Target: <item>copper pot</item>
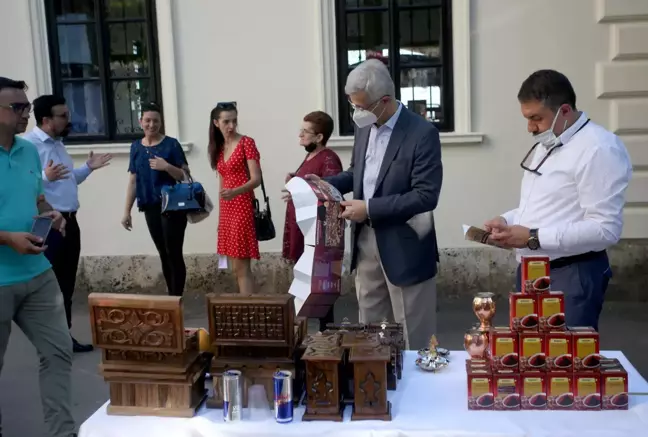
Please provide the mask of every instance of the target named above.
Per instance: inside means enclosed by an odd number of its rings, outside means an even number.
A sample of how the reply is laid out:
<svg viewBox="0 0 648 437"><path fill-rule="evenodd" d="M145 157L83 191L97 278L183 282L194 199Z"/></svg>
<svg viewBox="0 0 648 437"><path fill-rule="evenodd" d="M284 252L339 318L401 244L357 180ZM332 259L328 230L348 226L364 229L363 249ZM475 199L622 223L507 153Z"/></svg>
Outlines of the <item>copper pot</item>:
<svg viewBox="0 0 648 437"><path fill-rule="evenodd" d="M488 332L474 328L467 331L464 335L464 347L466 351L472 359L486 359L488 355L489 337Z"/></svg>
<svg viewBox="0 0 648 437"><path fill-rule="evenodd" d="M488 331L492 325L491 322L495 314L496 308L496 304L494 300L494 294L489 292L481 292L476 295L473 300L473 310L480 322L479 329L482 331Z"/></svg>

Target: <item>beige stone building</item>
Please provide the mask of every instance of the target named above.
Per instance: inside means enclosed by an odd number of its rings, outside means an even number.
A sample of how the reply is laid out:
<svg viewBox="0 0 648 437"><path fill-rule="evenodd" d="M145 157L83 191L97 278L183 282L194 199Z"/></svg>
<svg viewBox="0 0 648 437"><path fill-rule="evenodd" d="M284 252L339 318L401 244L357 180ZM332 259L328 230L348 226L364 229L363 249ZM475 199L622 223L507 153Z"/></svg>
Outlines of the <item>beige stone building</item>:
<svg viewBox="0 0 648 437"><path fill-rule="evenodd" d="M504 252L487 250L463 241L461 223L476 224L516 205L522 173L519 163L532 144L515 98L521 81L535 69L555 68L573 80L579 105L590 117L623 137L637 170L628 191L623 243L613 253L616 279L627 283L619 293L637 295L647 252L640 241L648 236L648 15L648 2L639 0L63 0L0 0L0 60L0 75L28 81L30 97L52 92L64 93L72 110L75 135L67 141L69 152L81 163L90 150L116 155L110 167L91 176L80 188L83 259L80 274L83 283L98 291L156 288L161 280L159 264L142 216L135 213L133 233L126 233L120 226L126 183L129 145L138 134L138 113L141 100L161 101L167 134L177 137L185 148L193 174L216 198L217 178L208 165L206 150L209 112L218 101L236 101L240 109L240 129L257 140L279 237L261 244L263 259L254 266L265 288L286 291L289 271L279 261L284 212L280 194L285 173L297 168L303 156L296 140L302 117L311 110L324 109L336 119L336 132L329 144L348 165L352 142L349 109L342 92L346 73L370 52L388 57L402 102L437 124L442 132L444 181L440 204L435 214L440 246L444 249L441 271L442 294L460 294L475 287L504 291L510 289L513 257ZM189 226L185 246L190 274L188 289L228 288L232 285L227 272L218 271L215 257L217 210L206 222Z"/></svg>

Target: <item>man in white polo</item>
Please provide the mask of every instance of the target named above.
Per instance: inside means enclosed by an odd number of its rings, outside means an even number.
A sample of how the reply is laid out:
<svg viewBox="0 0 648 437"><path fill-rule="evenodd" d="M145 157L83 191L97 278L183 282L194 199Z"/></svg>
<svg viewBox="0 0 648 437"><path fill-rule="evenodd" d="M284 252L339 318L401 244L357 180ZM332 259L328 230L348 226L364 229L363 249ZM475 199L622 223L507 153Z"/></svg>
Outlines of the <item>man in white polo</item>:
<svg viewBox="0 0 648 437"><path fill-rule="evenodd" d="M592 121L576 107L576 95L567 77L554 70L541 70L532 74L523 83L518 94L522 113L528 122L528 130L533 136L536 143L521 163L524 173L519 206L484 224L492 233L492 239L499 244L517 249L517 259L524 255L542 255L550 257L552 289L565 292L565 313L567 326L591 326L598 330L598 323L609 280L612 274L606 249L618 242L622 234L625 193L632 174L632 166L625 146L617 136ZM518 267L518 290L520 286L520 268Z"/></svg>

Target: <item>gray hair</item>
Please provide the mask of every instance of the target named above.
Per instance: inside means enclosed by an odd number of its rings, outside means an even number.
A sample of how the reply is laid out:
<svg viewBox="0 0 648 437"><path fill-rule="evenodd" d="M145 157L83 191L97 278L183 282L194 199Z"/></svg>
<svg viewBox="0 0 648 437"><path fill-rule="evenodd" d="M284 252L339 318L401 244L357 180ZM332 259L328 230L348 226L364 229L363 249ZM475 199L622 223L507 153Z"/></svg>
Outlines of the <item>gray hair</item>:
<svg viewBox="0 0 648 437"><path fill-rule="evenodd" d="M366 92L371 102L374 102L385 96L395 97L395 87L387 66L379 60L375 59L370 59L363 62L351 71L347 78L345 89L345 93L348 95L362 91Z"/></svg>

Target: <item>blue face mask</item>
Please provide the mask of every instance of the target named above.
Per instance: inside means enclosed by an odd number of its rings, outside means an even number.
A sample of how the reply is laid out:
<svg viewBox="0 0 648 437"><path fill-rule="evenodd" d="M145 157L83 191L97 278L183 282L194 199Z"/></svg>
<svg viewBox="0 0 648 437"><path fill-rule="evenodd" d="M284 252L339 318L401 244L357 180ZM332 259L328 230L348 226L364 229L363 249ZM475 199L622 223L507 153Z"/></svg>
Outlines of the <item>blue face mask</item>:
<svg viewBox="0 0 648 437"><path fill-rule="evenodd" d="M560 112L558 111L555 116L551 126L547 131L534 135L533 137L536 142L542 144L546 148L551 148L557 146L560 142L560 137L555 135L554 130L557 119ZM567 120L564 121L563 133L566 128L567 124Z"/></svg>

